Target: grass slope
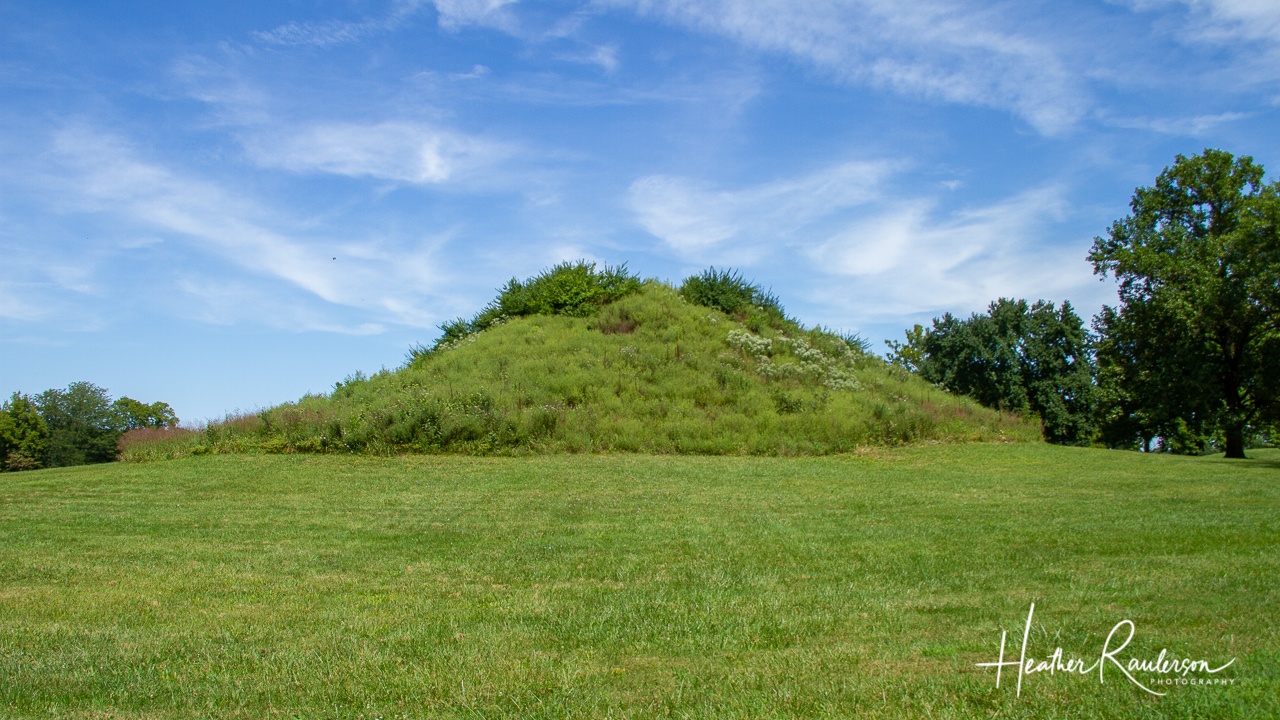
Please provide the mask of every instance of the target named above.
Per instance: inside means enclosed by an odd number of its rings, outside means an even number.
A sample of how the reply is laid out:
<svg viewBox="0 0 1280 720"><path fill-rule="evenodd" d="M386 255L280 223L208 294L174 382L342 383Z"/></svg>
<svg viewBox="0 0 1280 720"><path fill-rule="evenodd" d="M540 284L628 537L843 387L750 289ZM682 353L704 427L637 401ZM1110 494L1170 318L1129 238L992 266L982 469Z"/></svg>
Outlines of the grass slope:
<svg viewBox="0 0 1280 720"><path fill-rule="evenodd" d="M725 313L684 301L670 286L649 280L639 290L585 317L538 315L488 322L485 329L421 354L404 369L341 382L329 396L307 398L259 414L216 424L201 433L126 447L126 460L216 451L321 452L422 452L493 453L630 451L711 454L826 454L866 446L932 441L1039 440L1036 424L945 393L824 331L804 331L789 321L769 326L744 317L757 333Z"/></svg>
<svg viewBox="0 0 1280 720"><path fill-rule="evenodd" d="M825 458L550 455L531 458L224 456L7 474L0 490L0 718L191 718L217 716L337 718L616 718L661 716L711 718L1249 718L1280 717L1280 452L1259 450L1250 461L1143 455L1025 443L896 448ZM1171 687L1163 699L1147 695L1112 672L1107 678L1035 675L1017 698L1009 674L996 690L993 673L973 664L995 660L1002 629L1019 640L1030 602L1037 603L1030 653L1097 654L1108 630L1124 617L1138 624L1130 652L1237 661L1221 675L1237 681L1229 687Z"/></svg>

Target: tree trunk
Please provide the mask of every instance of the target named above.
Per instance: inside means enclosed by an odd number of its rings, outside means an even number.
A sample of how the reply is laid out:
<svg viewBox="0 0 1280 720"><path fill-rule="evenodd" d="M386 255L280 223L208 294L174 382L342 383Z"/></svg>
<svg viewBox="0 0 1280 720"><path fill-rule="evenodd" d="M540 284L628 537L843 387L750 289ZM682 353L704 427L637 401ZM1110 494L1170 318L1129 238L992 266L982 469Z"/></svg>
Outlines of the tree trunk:
<svg viewBox="0 0 1280 720"><path fill-rule="evenodd" d="M1226 416L1223 429L1225 434L1226 445L1225 458L1232 459L1245 459L1244 448L1244 431L1247 425L1244 403L1241 392L1241 374L1240 370L1245 342L1243 341L1226 346L1230 348L1230 353L1226 359L1223 377L1224 394L1226 402Z"/></svg>
<svg viewBox="0 0 1280 720"><path fill-rule="evenodd" d="M1244 449L1243 426L1236 423L1230 423L1225 427L1226 447L1225 458L1232 459L1246 459Z"/></svg>

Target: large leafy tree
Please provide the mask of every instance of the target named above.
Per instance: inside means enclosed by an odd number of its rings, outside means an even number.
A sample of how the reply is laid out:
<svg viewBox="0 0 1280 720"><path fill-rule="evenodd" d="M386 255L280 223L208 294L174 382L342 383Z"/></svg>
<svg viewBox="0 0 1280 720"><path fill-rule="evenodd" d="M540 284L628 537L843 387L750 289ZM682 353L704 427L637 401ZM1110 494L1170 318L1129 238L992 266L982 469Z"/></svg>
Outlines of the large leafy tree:
<svg viewBox="0 0 1280 720"><path fill-rule="evenodd" d="M122 431L144 428L171 428L176 427L179 421L174 411L168 403L158 401L150 404L143 403L137 400L125 396L118 399L112 404L112 408L116 415L116 425Z"/></svg>
<svg viewBox="0 0 1280 720"><path fill-rule="evenodd" d="M106 390L90 382L72 382L65 390L50 389L35 397L35 401L42 417L48 426L50 434L44 465L55 467L114 461L116 457L116 442L122 430L120 416L112 406L112 401Z"/></svg>
<svg viewBox="0 0 1280 720"><path fill-rule="evenodd" d="M962 319L949 314L935 319L930 329L918 325L907 333L906 343L891 343L892 359L948 390L973 397L986 406L1016 412L1033 412L1041 418L1047 441L1064 444L1087 444L1093 436L1093 369L1088 336L1081 319L1066 301L1059 308L1050 302L1001 299L990 304L988 313Z"/></svg>
<svg viewBox="0 0 1280 720"><path fill-rule="evenodd" d="M1181 156L1158 176L1154 186L1136 189L1129 216L1113 223L1106 238L1096 237L1090 257L1097 274L1112 274L1119 282L1119 308L1105 308L1094 322L1100 337L1098 351L1099 375L1106 406L1102 421L1104 438L1115 446L1161 438L1169 449L1191 451L1203 448L1212 437L1220 434L1228 458L1243 458L1246 437L1275 421L1280 407L1280 185L1264 183L1264 169L1247 156L1236 158L1224 151L1210 150L1189 158Z"/></svg>

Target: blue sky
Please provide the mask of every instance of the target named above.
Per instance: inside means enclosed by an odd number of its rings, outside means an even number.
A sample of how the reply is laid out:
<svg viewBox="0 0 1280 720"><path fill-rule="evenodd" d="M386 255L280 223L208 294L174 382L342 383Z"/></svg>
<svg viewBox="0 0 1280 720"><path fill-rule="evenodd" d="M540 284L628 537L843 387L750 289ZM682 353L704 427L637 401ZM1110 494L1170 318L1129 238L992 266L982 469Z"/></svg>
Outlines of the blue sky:
<svg viewBox="0 0 1280 720"><path fill-rule="evenodd" d="M409 346L435 338L439 322L476 312L512 276L526 277L560 260L584 258L675 281L711 265L735 268L773 290L803 322L860 332L876 344L945 311L968 314L1000 296L1071 301L1086 317L1114 298L1114 286L1093 276L1085 257L1092 242L1175 157L1215 146L1280 169L1280 4L1272 0L1132 0L1065 2L720 0L236 2L0 2L0 391L36 392L84 379L143 401L166 400L188 423L323 392L350 373L399 366Z"/></svg>

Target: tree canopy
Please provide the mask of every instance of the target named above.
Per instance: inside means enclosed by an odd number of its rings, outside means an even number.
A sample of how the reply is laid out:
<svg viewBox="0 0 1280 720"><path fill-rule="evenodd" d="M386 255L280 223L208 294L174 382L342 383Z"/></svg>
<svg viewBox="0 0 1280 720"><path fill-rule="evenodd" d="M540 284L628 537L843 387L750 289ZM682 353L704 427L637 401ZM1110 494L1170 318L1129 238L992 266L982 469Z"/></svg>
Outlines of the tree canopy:
<svg viewBox="0 0 1280 720"><path fill-rule="evenodd" d="M1106 237L1096 237L1090 257L1096 273L1113 275L1119 282L1119 308L1106 307L1096 319L1100 387L1104 403L1102 437L1113 446L1148 442L1157 435L1174 449L1199 450L1219 436L1228 457L1243 458L1246 437L1278 419L1280 399L1280 184L1264 182L1264 169L1247 156L1236 158L1219 149L1188 158L1181 155L1157 177L1155 185L1135 190L1130 215L1113 223Z"/></svg>
<svg viewBox="0 0 1280 720"><path fill-rule="evenodd" d="M44 466L55 467L110 461L115 459L118 431L118 419L112 408L112 401L106 390L90 382L73 382L64 390L52 388L35 397L35 401L51 433Z"/></svg>
<svg viewBox="0 0 1280 720"><path fill-rule="evenodd" d="M948 313L934 320L931 329L917 325L907 332L906 343L890 342L892 360L952 392L968 395L986 406L1019 413L1032 412L1041 417L1046 440L1063 444L1087 444L1092 438L1093 369L1087 331L1067 301L1057 308L1052 302L1040 301L1030 305L1024 300L1001 299L990 304L988 313L961 319Z"/></svg>
<svg viewBox="0 0 1280 720"><path fill-rule="evenodd" d="M158 402L147 404L123 395L112 404L112 409L116 416L117 426L121 431L125 431L142 428L172 428L177 425L178 419L173 409L165 402Z"/></svg>

